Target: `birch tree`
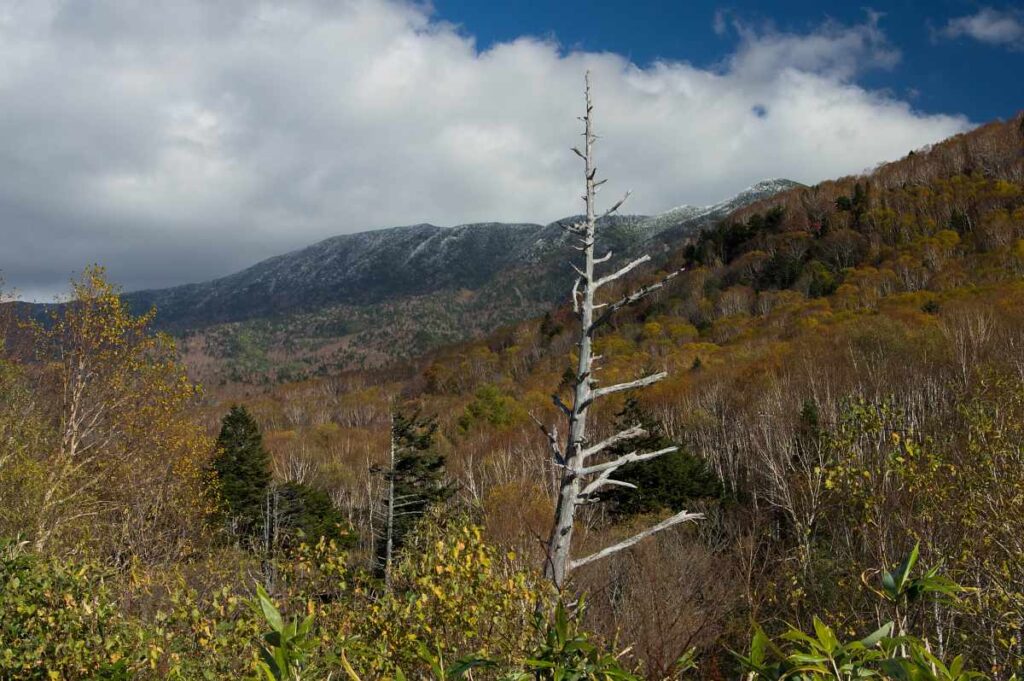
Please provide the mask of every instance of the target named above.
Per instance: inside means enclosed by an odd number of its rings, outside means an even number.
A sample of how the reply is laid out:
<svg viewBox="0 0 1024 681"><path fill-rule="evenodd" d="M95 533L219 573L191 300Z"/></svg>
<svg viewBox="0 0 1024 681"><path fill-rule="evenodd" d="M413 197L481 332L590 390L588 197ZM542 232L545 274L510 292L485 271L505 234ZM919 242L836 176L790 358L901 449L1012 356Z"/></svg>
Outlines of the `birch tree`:
<svg viewBox="0 0 1024 681"><path fill-rule="evenodd" d="M134 317L120 298L119 290L105 279L103 268L89 267L72 284L72 300L54 311L48 324L30 324L36 346L40 404L48 405L46 416L54 432L52 446L35 454L41 479L24 493L39 493L33 502L34 518L25 518L25 530L37 550L49 549L54 542L70 548L85 543L102 547L119 560L131 554L145 561L165 560L192 550L202 534L211 503L205 487L205 472L212 443L189 415L199 393L178 362L171 338L150 332L154 311Z"/></svg>
<svg viewBox="0 0 1024 681"><path fill-rule="evenodd" d="M570 572L576 568L624 550L649 536L680 523L702 519L702 514L682 511L617 543L582 558L572 558L572 544L577 511L581 505L595 501L600 490L609 486L633 488L632 484L613 478L616 471L626 464L654 459L677 450L674 446L651 451L634 450L608 460L609 449L645 436L647 431L639 424L632 425L599 442L589 442L588 413L595 400L617 393L634 390L654 384L667 376L666 372L658 372L627 382L601 387L595 375L595 366L600 357L593 354L593 341L598 330L609 322L618 311L637 302L661 288L680 272L675 272L654 283L637 289L612 302L597 303L598 292L651 259L644 255L607 274L598 275L597 266L610 262L613 253L595 256L598 221L615 213L629 197L629 193L598 216L595 201L596 193L606 180L598 180L593 148L598 137L594 131L589 71L585 80L584 146L571 149L584 163L585 215L582 220L564 227L574 248L581 253L582 266L572 264L576 276L571 293L572 307L578 318L578 357L571 386L572 400L567 406L557 393L552 399L562 414L567 430L564 442L559 436L557 427L549 428L538 420L538 424L548 440L559 478L558 498L551 533L548 541L545 574L557 588L562 589Z"/></svg>

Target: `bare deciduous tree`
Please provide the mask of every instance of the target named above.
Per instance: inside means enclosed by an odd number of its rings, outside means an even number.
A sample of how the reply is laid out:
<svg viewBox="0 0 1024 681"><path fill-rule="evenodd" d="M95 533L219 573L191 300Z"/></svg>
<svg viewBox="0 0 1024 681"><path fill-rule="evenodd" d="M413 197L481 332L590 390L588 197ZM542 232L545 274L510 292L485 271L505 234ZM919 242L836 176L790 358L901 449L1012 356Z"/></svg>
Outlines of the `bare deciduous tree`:
<svg viewBox="0 0 1024 681"><path fill-rule="evenodd" d="M572 150L584 161L586 190L584 196L586 212L583 220L564 227L575 248L582 253L583 267L572 266L577 276L572 289L572 304L579 321L578 360L572 384L572 405L566 405L556 393L553 399L567 422L567 438L563 443L556 428L548 428L538 421L549 442L554 462L560 472L558 498L552 530L548 541L545 574L560 589L564 586L567 575L575 568L624 550L654 533L683 522L702 518L701 514L683 511L657 524L586 557L574 559L570 556L577 509L580 505L596 500L598 491L607 486L636 487L611 476L625 464L653 459L677 450L674 446L651 452L633 451L612 460L602 461L602 455L614 445L639 438L646 434L641 425L634 425L594 444L588 443L588 411L596 400L612 394L644 387L662 380L668 374L659 372L631 381L600 388L593 370L599 357L593 354L593 341L596 331L609 322L615 313L661 288L679 272L672 273L658 282L640 288L611 303L596 304L596 294L603 287L621 278L650 259L645 255L604 276L595 274L595 267L612 259L611 252L595 258L596 227L599 220L616 212L628 197L629 193L598 217L595 207L595 194L604 181L596 179L593 150L597 138L593 126L593 112L589 72L586 77L586 111L583 117L585 145L582 151L577 147Z"/></svg>

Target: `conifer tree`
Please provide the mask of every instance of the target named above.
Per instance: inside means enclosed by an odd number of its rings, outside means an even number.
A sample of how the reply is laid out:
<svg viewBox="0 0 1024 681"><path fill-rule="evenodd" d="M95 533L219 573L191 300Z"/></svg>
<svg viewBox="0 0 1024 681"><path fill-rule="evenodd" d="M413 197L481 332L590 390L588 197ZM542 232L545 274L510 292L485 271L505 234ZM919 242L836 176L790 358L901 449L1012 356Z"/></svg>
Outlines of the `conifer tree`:
<svg viewBox="0 0 1024 681"><path fill-rule="evenodd" d="M657 451L676 446L675 450L653 460L623 465L618 474L619 479L636 487L615 487L601 492L600 499L610 501L612 512L618 515L630 515L656 512L665 510L681 511L698 499L720 498L722 491L722 484L703 460L687 451L666 435L663 426L631 396L617 416L617 425L620 431L638 423L646 434L628 442L618 443L608 448L609 456L623 456L634 450Z"/></svg>
<svg viewBox="0 0 1024 681"><path fill-rule="evenodd" d="M236 523L237 530L244 535L253 536L262 531L265 502L271 483L270 456L263 445L259 426L244 407L235 405L224 418L217 442L217 452L213 461L213 467L217 475L224 510L230 521Z"/></svg>
<svg viewBox="0 0 1024 681"><path fill-rule="evenodd" d="M451 488L444 483L445 457L433 448L437 425L435 420L417 415L407 416L396 410L392 415L390 465L385 474L388 480L388 492L385 501L385 529L377 548L378 560L388 578L394 553L404 544L404 539L419 517L432 505L446 500L451 495Z"/></svg>
<svg viewBox="0 0 1024 681"><path fill-rule="evenodd" d="M268 506L273 525L271 532L275 545L285 546L294 545L303 541L315 544L322 537L341 546L350 547L354 537L346 531L347 524L341 512L334 506L329 495L322 490L293 481L280 484L275 487Z"/></svg>

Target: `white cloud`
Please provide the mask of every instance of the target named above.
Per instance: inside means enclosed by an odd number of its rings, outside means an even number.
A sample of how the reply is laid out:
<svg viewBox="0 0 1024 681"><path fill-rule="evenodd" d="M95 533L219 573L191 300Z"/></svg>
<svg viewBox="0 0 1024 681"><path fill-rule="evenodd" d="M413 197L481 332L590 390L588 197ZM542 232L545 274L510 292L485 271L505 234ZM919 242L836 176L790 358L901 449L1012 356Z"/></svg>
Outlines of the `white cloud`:
<svg viewBox="0 0 1024 681"><path fill-rule="evenodd" d="M865 68L892 68L900 59L873 17L850 27L831 23L799 36L736 24L741 42L735 53L712 70L666 60L641 69L617 54L565 52L553 41L526 37L479 51L471 36L429 14L423 6L382 0L142 3L123 1L0 0L0 267L9 283L28 291L53 290L85 262L100 261L130 287L164 285L221 275L273 254L339 233L426 221L441 225L484 220L547 221L578 211L578 166L568 148L576 139L583 71L592 69L600 133L600 164L613 194L632 186L635 212L656 212L681 203L711 203L763 178L783 176L809 183L866 168L969 127L963 116L923 115L898 98L859 86L855 78Z"/></svg>
<svg viewBox="0 0 1024 681"><path fill-rule="evenodd" d="M1011 11L1000 11L986 6L975 14L952 19L947 24L940 32L942 36L950 38L968 37L983 43L1017 49L1024 49L1024 13Z"/></svg>

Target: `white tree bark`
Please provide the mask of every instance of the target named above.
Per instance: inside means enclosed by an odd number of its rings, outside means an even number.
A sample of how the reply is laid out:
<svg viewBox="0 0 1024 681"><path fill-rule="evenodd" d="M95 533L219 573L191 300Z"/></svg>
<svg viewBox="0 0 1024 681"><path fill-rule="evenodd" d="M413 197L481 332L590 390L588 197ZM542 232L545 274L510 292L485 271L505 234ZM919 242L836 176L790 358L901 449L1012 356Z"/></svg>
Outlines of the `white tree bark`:
<svg viewBox="0 0 1024 681"><path fill-rule="evenodd" d="M572 149L584 162L586 217L580 222L564 227L577 250L582 252L583 266L571 265L576 275L571 294L573 308L579 319L578 357L570 405L566 405L557 394L552 399L567 420L567 436L563 445L556 428L549 428L537 421L549 443L555 465L560 472L558 498L551 534L548 541L545 574L559 590L565 586L567 576L572 569L626 549L652 534L682 522L700 520L702 514L683 512L585 558L572 560L571 552L577 506L593 500L592 496L601 488L609 485L635 487L629 483L614 479L610 476L623 465L655 458L674 451L674 447L646 453L633 452L613 460L588 465L588 460L617 444L646 435L642 426L634 425L588 448L588 411L595 400L614 393L641 388L662 380L667 374L662 372L604 388L597 388L594 373L593 339L597 329L609 320L614 313L659 289L679 272L670 274L659 282L643 287L610 304L597 304L594 296L600 287L616 281L650 259L645 255L602 277L595 276L595 265L610 261L611 252L599 258L595 257L596 224L598 220L595 207L596 190L606 180L596 180L593 150L596 139L594 128L589 71L586 76L584 128L584 150ZM629 192L600 216L605 218L617 211L629 196ZM603 308L601 315L595 318L595 312Z"/></svg>
<svg viewBox="0 0 1024 681"><path fill-rule="evenodd" d="M396 446L394 428L394 412L392 411L390 419L390 439L388 478L388 488L387 507L384 574L386 589L391 590L394 534L395 504L395 472Z"/></svg>

